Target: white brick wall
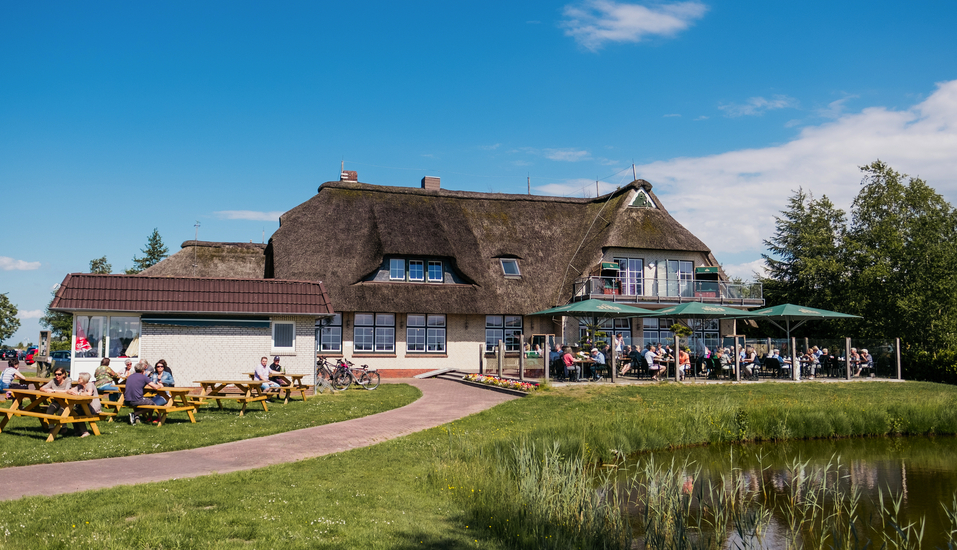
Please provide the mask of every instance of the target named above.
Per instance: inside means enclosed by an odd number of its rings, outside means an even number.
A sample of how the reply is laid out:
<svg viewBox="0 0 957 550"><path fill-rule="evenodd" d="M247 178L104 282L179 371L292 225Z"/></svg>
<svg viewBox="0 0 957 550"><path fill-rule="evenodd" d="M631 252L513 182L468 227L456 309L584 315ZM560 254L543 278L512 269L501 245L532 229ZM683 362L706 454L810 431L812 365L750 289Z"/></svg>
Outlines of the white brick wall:
<svg viewBox="0 0 957 550"><path fill-rule="evenodd" d="M314 317L274 317L272 320L296 321L296 353L273 353L271 347L272 341L270 328L227 327L223 326L189 327L147 324L142 325L140 358L144 358L153 364L160 359L166 359L178 386L193 386L195 381L207 379L247 379L246 373L253 371L262 356L267 356L271 364L273 355L280 355L282 364L287 372L310 375L305 379L312 383L315 361Z"/></svg>

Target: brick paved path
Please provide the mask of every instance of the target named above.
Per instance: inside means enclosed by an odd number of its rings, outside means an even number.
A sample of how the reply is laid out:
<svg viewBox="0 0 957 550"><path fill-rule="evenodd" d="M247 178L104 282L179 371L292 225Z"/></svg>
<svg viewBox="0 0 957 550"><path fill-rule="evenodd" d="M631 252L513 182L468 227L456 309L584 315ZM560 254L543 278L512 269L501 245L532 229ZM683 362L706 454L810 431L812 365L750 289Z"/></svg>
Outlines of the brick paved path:
<svg viewBox="0 0 957 550"><path fill-rule="evenodd" d="M0 500L10 500L33 495L51 495L124 485L184 478L258 468L279 463L291 462L362 447L436 426L485 410L516 397L451 381L435 379L404 379L387 381L406 383L419 388L424 395L413 403L401 408L353 420L257 438L253 446L246 440L182 451L64 463L35 465L0 469ZM4 444L11 444L9 436L4 436Z"/></svg>

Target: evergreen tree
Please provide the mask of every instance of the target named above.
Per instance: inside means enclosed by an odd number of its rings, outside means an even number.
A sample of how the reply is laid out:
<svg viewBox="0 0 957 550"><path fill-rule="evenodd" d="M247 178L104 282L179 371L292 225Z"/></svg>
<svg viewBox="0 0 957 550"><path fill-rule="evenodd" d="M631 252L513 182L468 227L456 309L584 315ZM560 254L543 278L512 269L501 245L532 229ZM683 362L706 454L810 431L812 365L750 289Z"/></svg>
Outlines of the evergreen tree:
<svg viewBox="0 0 957 550"><path fill-rule="evenodd" d="M59 349L69 349L69 343L71 340L73 324L73 314L66 312L58 312L49 310L54 298L51 299L47 306L45 315L39 319L40 324L51 330L51 351Z"/></svg>
<svg viewBox="0 0 957 550"><path fill-rule="evenodd" d="M139 258L134 256L133 261L135 266L126 270L126 274L137 274L161 261L168 256L168 249L164 244L157 228L154 228L153 233L149 236L146 248L142 249L143 257Z"/></svg>
<svg viewBox="0 0 957 550"><path fill-rule="evenodd" d="M110 263L109 264L105 255L103 257L91 260L90 263L90 273L95 274L108 274L112 273L112 267Z"/></svg>
<svg viewBox="0 0 957 550"><path fill-rule="evenodd" d="M6 293L0 294L0 344L14 335L20 326L20 321L18 317L18 308L10 302Z"/></svg>

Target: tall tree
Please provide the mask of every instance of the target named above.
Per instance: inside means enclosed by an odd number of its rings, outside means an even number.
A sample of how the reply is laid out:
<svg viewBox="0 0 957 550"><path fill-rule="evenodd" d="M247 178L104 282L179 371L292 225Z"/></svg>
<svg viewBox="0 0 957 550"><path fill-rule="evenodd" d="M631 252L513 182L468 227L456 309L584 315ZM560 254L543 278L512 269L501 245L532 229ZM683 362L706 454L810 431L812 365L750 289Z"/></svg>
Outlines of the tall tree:
<svg viewBox="0 0 957 550"><path fill-rule="evenodd" d="M852 221L848 234L849 306L867 319L862 336L901 337L904 346L932 352L941 349L957 349L957 288L954 284L954 268L957 264L957 212L923 180L899 173L879 160L861 168L865 175L861 190L852 205Z"/></svg>
<svg viewBox="0 0 957 550"><path fill-rule="evenodd" d="M138 257L134 256L133 261L135 266L126 270L126 274L137 274L161 261L168 256L168 249L164 244L157 228L154 228L153 233L149 236L146 248L142 249L143 257Z"/></svg>
<svg viewBox="0 0 957 550"><path fill-rule="evenodd" d="M0 294L0 344L14 335L20 326L20 321L18 317L18 310L16 306L10 302L6 293Z"/></svg>
<svg viewBox="0 0 957 550"><path fill-rule="evenodd" d="M797 303L813 307L834 308L842 301L840 283L844 270L842 252L844 248L845 228L845 212L836 208L826 195L817 200L809 193L800 188L788 199L788 206L775 221L776 232L770 239L763 241L769 252L762 255L768 268L768 275L761 279L768 304Z"/></svg>
<svg viewBox="0 0 957 550"><path fill-rule="evenodd" d="M73 315L66 312L59 312L50 310L53 301L52 297L47 306L45 315L40 318L39 323L51 330L51 341L56 342L66 343L66 349L69 349L69 344L72 335L73 321ZM51 350L60 348L51 344Z"/></svg>
<svg viewBox="0 0 957 550"><path fill-rule="evenodd" d="M110 263L109 264L105 255L103 257L91 260L90 263L90 273L97 274L108 274L112 273L112 267Z"/></svg>

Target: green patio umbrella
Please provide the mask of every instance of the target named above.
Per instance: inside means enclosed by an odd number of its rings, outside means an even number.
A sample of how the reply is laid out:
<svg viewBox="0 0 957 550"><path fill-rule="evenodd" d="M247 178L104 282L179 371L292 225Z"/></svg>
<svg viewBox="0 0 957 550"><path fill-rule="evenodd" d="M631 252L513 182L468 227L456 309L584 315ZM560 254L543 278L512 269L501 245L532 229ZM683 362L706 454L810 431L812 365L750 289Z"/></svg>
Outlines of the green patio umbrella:
<svg viewBox="0 0 957 550"><path fill-rule="evenodd" d="M681 319L693 318L698 319L725 318L740 317L749 313L747 311L711 304L699 302L687 302L659 310L653 311L643 317L675 317Z"/></svg>
<svg viewBox="0 0 957 550"><path fill-rule="evenodd" d="M791 304L783 304L764 308L745 313L746 318L766 320L780 329L785 331L787 335L787 341L790 342L790 333L792 329L796 329L811 320L821 320L845 318L861 318L858 316L832 311ZM777 321L783 321L786 326L782 326Z"/></svg>

